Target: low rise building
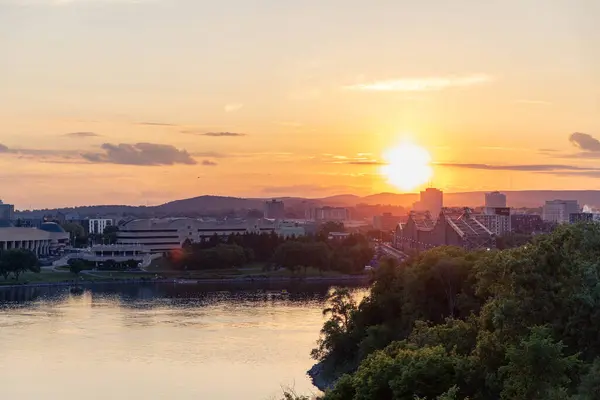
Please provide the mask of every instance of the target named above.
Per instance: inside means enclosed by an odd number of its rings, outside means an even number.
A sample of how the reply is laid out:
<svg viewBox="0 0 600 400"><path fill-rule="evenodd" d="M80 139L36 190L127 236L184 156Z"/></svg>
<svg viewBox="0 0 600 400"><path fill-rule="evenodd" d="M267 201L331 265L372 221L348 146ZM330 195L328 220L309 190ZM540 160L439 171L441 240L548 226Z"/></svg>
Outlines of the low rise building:
<svg viewBox="0 0 600 400"><path fill-rule="evenodd" d="M506 207L483 207L482 213L473 215L475 218L485 226L493 233L498 236L501 236L511 232L511 221L510 208Z"/></svg>
<svg viewBox="0 0 600 400"><path fill-rule="evenodd" d="M324 222L329 221L345 221L350 219L350 217L348 209L343 207L332 207L327 206L323 207L312 208L306 211L306 219L314 221L320 221Z"/></svg>
<svg viewBox="0 0 600 400"><path fill-rule="evenodd" d="M377 215L373 217L373 225L374 229L385 231L393 231L397 225L405 220L405 218L400 216L395 216L390 213L384 213L381 215Z"/></svg>
<svg viewBox="0 0 600 400"><path fill-rule="evenodd" d="M57 253L69 243L69 234L64 231L59 225L52 223L44 223L40 229L34 228L7 226L0 228L0 250L21 249L30 250L39 256L43 256Z"/></svg>

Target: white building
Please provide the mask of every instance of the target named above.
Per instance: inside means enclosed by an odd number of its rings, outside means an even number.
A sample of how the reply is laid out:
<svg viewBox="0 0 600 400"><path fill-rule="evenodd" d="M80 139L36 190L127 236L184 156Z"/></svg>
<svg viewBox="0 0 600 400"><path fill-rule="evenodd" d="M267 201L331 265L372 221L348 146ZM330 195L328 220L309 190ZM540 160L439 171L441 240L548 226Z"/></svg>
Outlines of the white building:
<svg viewBox="0 0 600 400"><path fill-rule="evenodd" d="M113 224L113 220L111 219L89 219L88 222L88 230L89 234L103 234L106 227L114 225Z"/></svg>
<svg viewBox="0 0 600 400"><path fill-rule="evenodd" d="M69 243L69 235L56 224L50 223L46 223L42 225L42 229L33 228L11 227L4 227L0 228L0 250L21 249L29 250L40 256L48 255L56 252Z"/></svg>
<svg viewBox="0 0 600 400"><path fill-rule="evenodd" d="M312 208L306 211L306 219L313 221L345 221L350 219L349 212L347 208L339 207L334 207L326 206L324 207Z"/></svg>
<svg viewBox="0 0 600 400"><path fill-rule="evenodd" d="M564 223L569 223L571 214L576 214L580 212L580 208L578 202L575 200L552 200L546 202L543 208L542 219L547 222Z"/></svg>
<svg viewBox="0 0 600 400"><path fill-rule="evenodd" d="M507 204L506 195L497 191L493 191L495 192L486 193L485 196L485 207L488 208L502 208L507 206Z"/></svg>
<svg viewBox="0 0 600 400"><path fill-rule="evenodd" d="M143 219L131 221L122 226L117 233L118 244L141 244L145 250L151 253L162 253L181 248L186 241L197 242L208 240L215 235L222 237L226 237L232 234L263 233L276 233L283 236L300 236L305 234L305 228L296 223L283 221L276 224L267 220L245 221L206 221L189 218L166 218L162 219Z"/></svg>

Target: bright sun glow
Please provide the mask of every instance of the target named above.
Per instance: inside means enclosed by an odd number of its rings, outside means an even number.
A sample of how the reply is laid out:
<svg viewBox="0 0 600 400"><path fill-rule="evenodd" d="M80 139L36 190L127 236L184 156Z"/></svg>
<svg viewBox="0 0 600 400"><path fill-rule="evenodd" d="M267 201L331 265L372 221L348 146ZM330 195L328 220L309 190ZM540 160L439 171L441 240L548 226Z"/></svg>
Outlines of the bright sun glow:
<svg viewBox="0 0 600 400"><path fill-rule="evenodd" d="M404 191L410 191L428 182L433 175L433 171L430 164L431 160L429 152L423 147L410 143L403 143L398 146L387 151L383 156L387 164L381 167L381 173L388 178L388 182L398 188Z"/></svg>

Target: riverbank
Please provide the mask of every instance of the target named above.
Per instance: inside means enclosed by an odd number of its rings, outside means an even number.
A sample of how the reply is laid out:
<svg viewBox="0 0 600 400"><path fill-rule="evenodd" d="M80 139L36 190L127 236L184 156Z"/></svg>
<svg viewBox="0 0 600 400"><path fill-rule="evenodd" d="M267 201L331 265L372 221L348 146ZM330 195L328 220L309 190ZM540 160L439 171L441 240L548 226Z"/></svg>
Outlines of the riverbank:
<svg viewBox="0 0 600 400"><path fill-rule="evenodd" d="M194 279L172 278L163 279L135 278L126 277L120 278L117 276L109 279L79 280L70 280L50 282L25 282L12 284L8 283L4 284L0 284L0 290L5 289L35 287L62 287L81 286L88 287L96 285L111 284L165 284L185 285L241 283L316 283L343 284L368 284L370 280L369 276L365 275L349 275L347 276L325 277L242 277L220 278Z"/></svg>

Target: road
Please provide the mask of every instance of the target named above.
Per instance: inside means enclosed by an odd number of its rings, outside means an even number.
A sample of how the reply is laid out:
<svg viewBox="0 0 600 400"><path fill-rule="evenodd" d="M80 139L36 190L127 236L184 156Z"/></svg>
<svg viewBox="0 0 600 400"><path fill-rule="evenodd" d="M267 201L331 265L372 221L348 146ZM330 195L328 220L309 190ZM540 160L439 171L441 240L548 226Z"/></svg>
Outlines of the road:
<svg viewBox="0 0 600 400"><path fill-rule="evenodd" d="M379 245L379 249L387 256L393 257L397 259L397 260L401 262L407 259L408 255L399 250L394 248L390 245L383 243Z"/></svg>

